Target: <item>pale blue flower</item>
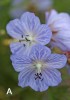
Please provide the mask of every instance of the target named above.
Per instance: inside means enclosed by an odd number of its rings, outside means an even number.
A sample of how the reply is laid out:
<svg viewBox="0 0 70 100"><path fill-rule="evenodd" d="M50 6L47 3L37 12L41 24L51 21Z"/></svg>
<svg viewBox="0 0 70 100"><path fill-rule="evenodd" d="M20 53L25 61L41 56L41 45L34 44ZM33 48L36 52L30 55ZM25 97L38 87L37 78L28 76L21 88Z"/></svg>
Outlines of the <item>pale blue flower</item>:
<svg viewBox="0 0 70 100"><path fill-rule="evenodd" d="M51 47L57 47L61 49L63 51L70 51L70 16L66 13L59 13L55 10L51 10L50 12L46 12L46 22L49 27L50 27L53 34L52 33L52 38L50 43Z"/></svg>
<svg viewBox="0 0 70 100"><path fill-rule="evenodd" d="M31 13L27 12L23 14L20 19L16 19L9 22L6 28L9 35L17 40L17 42L12 43L10 46L12 53L18 53L16 54L20 53L23 54L23 53L27 54L30 53L31 50L33 46L35 46L37 44L45 45L49 43L52 36L52 33L49 27L45 24L41 24L39 18L34 15L34 13Z"/></svg>
<svg viewBox="0 0 70 100"><path fill-rule="evenodd" d="M40 45L36 45L32 50L32 53L31 51L29 58L28 56L12 55L11 58L13 66L15 70L15 71L20 72L18 78L19 82L18 85L22 87L30 86L30 87L36 91L43 91L47 90L49 86L56 86L60 83L62 79L61 78L61 73L56 69L59 69L65 66L67 59L65 55L55 54L51 54L51 53L50 49L45 46Z"/></svg>

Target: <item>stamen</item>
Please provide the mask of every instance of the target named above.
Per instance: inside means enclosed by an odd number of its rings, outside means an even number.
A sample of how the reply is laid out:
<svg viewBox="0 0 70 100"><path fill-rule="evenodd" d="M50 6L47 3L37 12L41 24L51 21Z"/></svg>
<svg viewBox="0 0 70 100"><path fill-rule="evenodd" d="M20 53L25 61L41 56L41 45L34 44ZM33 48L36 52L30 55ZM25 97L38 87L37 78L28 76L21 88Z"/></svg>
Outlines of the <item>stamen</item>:
<svg viewBox="0 0 70 100"><path fill-rule="evenodd" d="M27 45L23 44L24 47Z"/></svg>
<svg viewBox="0 0 70 100"><path fill-rule="evenodd" d="M21 37L23 38L23 34Z"/></svg>
<svg viewBox="0 0 70 100"><path fill-rule="evenodd" d="M26 38L25 37L26 41L31 41L29 40Z"/></svg>
<svg viewBox="0 0 70 100"><path fill-rule="evenodd" d="M42 76L41 72L40 75Z"/></svg>
<svg viewBox="0 0 70 100"><path fill-rule="evenodd" d="M43 81L42 74L40 73L35 74L36 78L35 76L35 81L37 79L41 79L41 81Z"/></svg>
<svg viewBox="0 0 70 100"><path fill-rule="evenodd" d="M18 41L21 42L21 40Z"/></svg>

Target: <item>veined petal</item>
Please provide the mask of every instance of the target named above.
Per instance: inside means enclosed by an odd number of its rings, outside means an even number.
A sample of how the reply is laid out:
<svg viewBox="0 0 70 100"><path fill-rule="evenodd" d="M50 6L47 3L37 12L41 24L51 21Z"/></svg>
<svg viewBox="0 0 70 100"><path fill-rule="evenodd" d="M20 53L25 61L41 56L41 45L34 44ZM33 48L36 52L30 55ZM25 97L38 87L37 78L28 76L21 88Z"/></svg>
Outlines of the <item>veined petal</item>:
<svg viewBox="0 0 70 100"><path fill-rule="evenodd" d="M57 70L53 68L54 69L50 68L52 69L49 68L47 68L45 69L43 74L44 74L45 81L47 82L48 86L56 86L60 83L62 79L61 78L61 73Z"/></svg>
<svg viewBox="0 0 70 100"><path fill-rule="evenodd" d="M39 80L39 84L38 82L39 86L38 91L43 92L41 91L46 91L49 87L46 80L44 79L43 81Z"/></svg>
<svg viewBox="0 0 70 100"><path fill-rule="evenodd" d="M60 69L60 68L64 67L67 61L67 59L65 55L55 54L51 54L47 60L47 67L50 68L56 68Z"/></svg>
<svg viewBox="0 0 70 100"><path fill-rule="evenodd" d="M28 67L29 68L24 68L24 70L22 70L19 74L18 78L19 82L18 85L22 87L24 87L29 86L29 82L31 77L30 78L31 74L32 72L33 74L33 70L32 70Z"/></svg>
<svg viewBox="0 0 70 100"><path fill-rule="evenodd" d="M63 29L69 29L70 25L70 16L66 13L58 13L54 10L50 10L52 11L50 13L46 12L46 20L48 21L46 21L48 25L49 25L52 30L52 31L57 32L55 31L59 31Z"/></svg>
<svg viewBox="0 0 70 100"><path fill-rule="evenodd" d="M65 51L69 50L68 47L61 42L55 41L57 42L51 42L50 44L52 48L54 47L58 47L59 48L63 51Z"/></svg>
<svg viewBox="0 0 70 100"><path fill-rule="evenodd" d="M29 57L24 55L25 56L17 55L12 55L11 58L12 64L15 70L18 72L22 71L23 69L29 67L29 69L32 65L32 62L30 58Z"/></svg>
<svg viewBox="0 0 70 100"><path fill-rule="evenodd" d="M39 18L34 15L34 13L31 13L28 12L24 13L21 17L21 22L24 28L29 35L29 32L32 32L36 30L36 28L37 30L40 24L40 22Z"/></svg>
<svg viewBox="0 0 70 100"><path fill-rule="evenodd" d="M37 31L37 38L36 39L38 42L39 43L43 45L48 44L50 42L52 35L51 29L45 24L41 24L43 25L40 25L39 29Z"/></svg>
<svg viewBox="0 0 70 100"><path fill-rule="evenodd" d="M29 86L36 91L44 91L48 89L48 86L46 81L45 83L43 79L43 81L39 80L35 80L35 70L27 68L26 70L26 68L21 72L20 73L18 78L19 80L19 86L23 87L28 86Z"/></svg>
<svg viewBox="0 0 70 100"><path fill-rule="evenodd" d="M24 54L26 49L25 45L27 44L20 42L14 42L10 44L10 48L12 53L15 54L21 54L21 51L23 55Z"/></svg>
<svg viewBox="0 0 70 100"><path fill-rule="evenodd" d="M35 78L34 78L35 76L34 76L34 73L32 74L30 78L29 86L36 91L42 92L47 90L49 86L48 86L47 81L46 81L43 79L42 81L41 79L35 80ZM45 77L43 76L43 77ZM43 75L43 74L42 74Z"/></svg>
<svg viewBox="0 0 70 100"><path fill-rule="evenodd" d="M41 60L39 59L43 60L48 58L48 57L51 53L50 49L48 47L41 45L37 44L39 45L34 46L31 51L30 56L31 58L36 60L38 59Z"/></svg>
<svg viewBox="0 0 70 100"><path fill-rule="evenodd" d="M55 22L59 21L58 22L60 21L63 22L67 23L65 22L69 23L70 19L70 16L66 13L59 13L55 19L54 23Z"/></svg>
<svg viewBox="0 0 70 100"><path fill-rule="evenodd" d="M60 15L59 13L53 24L53 27L55 31L59 31L65 29L63 30L68 29L69 31L70 27L70 16L68 14L64 13L60 13ZM52 24L52 23L51 22L51 24Z"/></svg>
<svg viewBox="0 0 70 100"><path fill-rule="evenodd" d="M24 41L25 42L14 42L10 44L10 48L12 53L14 54L25 55L29 56L30 53L32 48L35 46L33 45L30 46L29 43L28 43Z"/></svg>
<svg viewBox="0 0 70 100"><path fill-rule="evenodd" d="M50 44L54 46L59 47L61 50L66 51L68 50L69 52L70 48L70 30L61 30L63 31L59 31L54 37L53 35L53 39L56 41L53 42L52 40Z"/></svg>
<svg viewBox="0 0 70 100"><path fill-rule="evenodd" d="M25 30L24 31L23 27L19 19L14 19L16 20L13 20L8 23L6 28L9 35L14 38L19 39L23 38L22 37L23 34L24 36Z"/></svg>
<svg viewBox="0 0 70 100"><path fill-rule="evenodd" d="M58 12L57 14L56 10L52 9L54 10L49 11L51 12L46 12L46 21L48 25L54 22L55 18L57 18Z"/></svg>

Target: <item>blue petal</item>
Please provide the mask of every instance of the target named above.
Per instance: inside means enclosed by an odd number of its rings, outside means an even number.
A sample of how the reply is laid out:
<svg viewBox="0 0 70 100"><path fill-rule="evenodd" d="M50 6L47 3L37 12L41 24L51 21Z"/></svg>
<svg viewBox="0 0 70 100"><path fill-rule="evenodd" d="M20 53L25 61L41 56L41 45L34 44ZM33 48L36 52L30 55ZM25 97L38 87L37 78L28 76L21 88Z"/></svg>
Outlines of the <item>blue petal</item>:
<svg viewBox="0 0 70 100"><path fill-rule="evenodd" d="M21 36L25 34L25 31L19 19L16 19L11 21L7 24L6 28L8 33L11 37L18 39L21 39L23 37Z"/></svg>
<svg viewBox="0 0 70 100"><path fill-rule="evenodd" d="M51 54L47 60L47 67L50 68L48 67L53 68L58 68L59 69L64 67L67 61L67 59L65 55L55 54Z"/></svg>
<svg viewBox="0 0 70 100"><path fill-rule="evenodd" d="M52 35L52 33L50 29L46 24L42 24L42 26L41 24L37 31L37 36L36 40L41 44L44 45L49 43L51 39Z"/></svg>
<svg viewBox="0 0 70 100"><path fill-rule="evenodd" d="M52 47L57 47L61 49L63 51L69 51L70 49L70 30L69 29L65 30L67 29L59 31L56 35L53 35L53 40L56 40L53 42L52 40L50 43ZM63 26L63 28L64 28L64 27Z"/></svg>
<svg viewBox="0 0 70 100"><path fill-rule="evenodd" d="M31 49L35 46L30 46L29 43L25 42L13 42L15 43L11 43L10 46L11 52L14 54L25 55L29 56L29 55L31 51Z"/></svg>
<svg viewBox="0 0 70 100"><path fill-rule="evenodd" d="M19 73L18 79L19 81L18 85L22 87L24 87L29 86L30 76L33 71L34 70L32 70L29 68L24 68L24 70L23 71Z"/></svg>
<svg viewBox="0 0 70 100"><path fill-rule="evenodd" d="M45 79L45 78L42 80L39 79L39 83L37 84L39 84L38 91L43 92L41 91L46 91L49 87L46 80ZM44 77L43 73L42 76Z"/></svg>
<svg viewBox="0 0 70 100"><path fill-rule="evenodd" d="M46 20L47 24L50 24L54 22L57 17L58 13L57 14L56 10L52 9L54 10L51 10L51 12L46 12Z"/></svg>
<svg viewBox="0 0 70 100"><path fill-rule="evenodd" d="M34 74L33 76L32 74L31 79L29 83L29 86L36 91L38 91L42 92L47 90L49 86L48 86L47 82L43 80L44 81L39 80L35 80L34 78Z"/></svg>
<svg viewBox="0 0 70 100"><path fill-rule="evenodd" d="M26 68L21 72L20 73L18 78L19 80L19 86L23 87L28 86L29 86L36 91L44 91L48 89L48 87L47 82L43 83L45 82L40 80L35 80L34 76L35 78L35 71L32 69Z"/></svg>
<svg viewBox="0 0 70 100"><path fill-rule="evenodd" d="M23 70L25 68L30 67L31 69L32 63L32 62L30 58L26 56L22 55L24 56L20 55L12 55L11 58L12 64L15 70L15 71L19 72Z"/></svg>
<svg viewBox="0 0 70 100"><path fill-rule="evenodd" d="M32 32L36 30L36 28L37 30L40 24L40 22L39 18L34 15L34 13L27 12L25 13L21 16L21 22L25 30L28 32L32 31Z"/></svg>
<svg viewBox="0 0 70 100"><path fill-rule="evenodd" d="M48 57L51 53L50 49L48 47L41 45L37 44L39 45L35 45L32 49L30 55L31 58L35 60L39 59L37 60L43 60L48 58Z"/></svg>
<svg viewBox="0 0 70 100"><path fill-rule="evenodd" d="M44 69L44 74L43 72L46 83L47 81L48 86L56 86L60 83L62 79L61 78L61 73L57 70L53 68L54 69L49 68L45 68L47 69Z"/></svg>
<svg viewBox="0 0 70 100"><path fill-rule="evenodd" d="M69 44L66 45L62 42L58 41L54 42L51 41L50 46L51 44L52 49L54 47L58 47L59 48L63 51L67 51L68 50L69 52L70 49L70 47L69 49L67 45Z"/></svg>
<svg viewBox="0 0 70 100"><path fill-rule="evenodd" d="M10 48L12 53L15 54L22 54L20 53L24 54L26 49L24 45L26 45L24 43L20 42L14 42L10 44Z"/></svg>

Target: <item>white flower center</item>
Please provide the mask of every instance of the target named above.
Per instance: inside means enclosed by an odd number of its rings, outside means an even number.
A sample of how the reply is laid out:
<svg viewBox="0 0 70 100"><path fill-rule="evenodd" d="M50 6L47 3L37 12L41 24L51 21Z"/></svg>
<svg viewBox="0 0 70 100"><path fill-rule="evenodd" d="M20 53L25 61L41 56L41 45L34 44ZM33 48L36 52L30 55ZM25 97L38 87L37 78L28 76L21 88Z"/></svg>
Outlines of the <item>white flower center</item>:
<svg viewBox="0 0 70 100"><path fill-rule="evenodd" d="M38 68L41 68L43 66L41 65L43 64L40 63L36 64L37 69Z"/></svg>
<svg viewBox="0 0 70 100"><path fill-rule="evenodd" d="M27 39L31 41L35 40L34 39L34 37L33 36L29 36Z"/></svg>
<svg viewBox="0 0 70 100"><path fill-rule="evenodd" d="M40 73L41 73L42 62L41 64L40 62L36 64L37 72Z"/></svg>

